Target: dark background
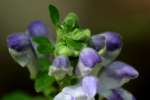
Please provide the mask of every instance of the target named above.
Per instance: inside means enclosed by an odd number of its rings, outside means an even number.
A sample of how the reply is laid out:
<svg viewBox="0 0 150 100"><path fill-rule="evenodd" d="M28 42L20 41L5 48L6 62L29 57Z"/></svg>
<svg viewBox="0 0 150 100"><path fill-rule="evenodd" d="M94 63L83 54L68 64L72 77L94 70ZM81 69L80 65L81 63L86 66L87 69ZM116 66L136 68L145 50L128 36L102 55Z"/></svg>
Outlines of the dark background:
<svg viewBox="0 0 150 100"><path fill-rule="evenodd" d="M149 60L150 54L150 1L148 0L0 0L0 97L15 90L22 90L28 93L35 94L33 86L33 82L29 79L29 75L26 69L21 67L13 61L8 52L6 45L6 38L10 33L14 32L18 32L25 31L28 24L32 21L38 19L43 20L49 27L50 31L54 33L54 31L48 15L47 7L51 3L55 5L61 10L62 19L68 12L73 11L79 15L80 19L80 23L83 27L87 27L91 28L93 34L105 31L113 31L118 32L122 35L124 44L122 51L118 59L122 60L132 65L139 71L140 75L138 79L132 81L124 86L136 96L138 100L148 100L149 94L148 89L149 91L150 77L150 58ZM51 34L51 37L54 38L54 35Z"/></svg>

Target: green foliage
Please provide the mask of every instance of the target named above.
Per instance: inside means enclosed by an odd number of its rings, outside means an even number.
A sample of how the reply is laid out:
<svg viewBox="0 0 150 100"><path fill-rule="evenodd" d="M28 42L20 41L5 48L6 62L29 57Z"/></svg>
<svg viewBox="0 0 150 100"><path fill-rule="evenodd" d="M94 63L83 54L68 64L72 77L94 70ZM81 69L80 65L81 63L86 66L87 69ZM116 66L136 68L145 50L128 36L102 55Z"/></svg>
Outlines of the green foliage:
<svg viewBox="0 0 150 100"><path fill-rule="evenodd" d="M80 51L84 46L85 48L85 44L77 41L71 40L73 39L66 38L65 41L66 39L66 43L68 47L74 50Z"/></svg>
<svg viewBox="0 0 150 100"><path fill-rule="evenodd" d="M37 49L39 53L44 54L48 54L53 52L53 51L50 45L39 45Z"/></svg>
<svg viewBox="0 0 150 100"><path fill-rule="evenodd" d="M76 27L78 27L78 21L79 19L77 15L76 14L72 12L73 13L69 13L64 20L64 27L69 31L75 28Z"/></svg>
<svg viewBox="0 0 150 100"><path fill-rule="evenodd" d="M43 57L45 58L39 58L38 57L37 62L39 66L40 71L44 72L48 72L48 69L51 63L51 61L47 58Z"/></svg>
<svg viewBox="0 0 150 100"><path fill-rule="evenodd" d="M18 91L19 92L16 92L9 94L2 98L4 99L1 100L30 100L30 96L22 92Z"/></svg>
<svg viewBox="0 0 150 100"><path fill-rule="evenodd" d="M58 9L54 6L50 4L48 8L49 9L49 13L52 21L55 26L57 26L60 22L60 17Z"/></svg>
<svg viewBox="0 0 150 100"><path fill-rule="evenodd" d="M55 51L56 55L60 55L73 56L73 52L72 49L71 49L68 47L67 46L64 42L59 42L56 46L56 50Z"/></svg>
<svg viewBox="0 0 150 100"><path fill-rule="evenodd" d="M36 92L40 93L39 92L45 93L43 94L47 96L49 96L47 97L51 96L51 94L55 93L56 90L54 86L53 85L55 81L54 77L47 76L49 75L46 73L42 73L40 74L39 75L35 80L35 88Z"/></svg>
<svg viewBox="0 0 150 100"><path fill-rule="evenodd" d="M47 37L33 37L32 40L34 42L37 44L37 51L41 54L52 54L54 50L54 48L52 44Z"/></svg>
<svg viewBox="0 0 150 100"><path fill-rule="evenodd" d="M43 36L39 37L33 37L32 40L38 44L40 45L44 44L48 44L49 43L49 39L46 37L41 37Z"/></svg>
<svg viewBox="0 0 150 100"><path fill-rule="evenodd" d="M35 97L31 97L31 96L25 93L20 91L16 91L16 92L11 93L3 97L2 100L47 100L43 97L39 96Z"/></svg>
<svg viewBox="0 0 150 100"><path fill-rule="evenodd" d="M63 87L74 85L78 82L78 78L74 76L66 76L64 79L59 82L59 84L62 88Z"/></svg>
<svg viewBox="0 0 150 100"><path fill-rule="evenodd" d="M58 10L55 6L51 5L49 5L49 10L50 14L53 24L57 26L59 22L59 27L56 28L56 31L57 35L56 39L55 52L54 50L55 55L59 55L74 56L78 56L80 52L81 49L86 47L87 41L88 40L89 40L91 33L89 29L80 29L79 26L78 22L79 20L78 16L74 13L72 12L67 15L64 20L62 24L59 21L59 14ZM42 46L44 47L40 46L38 50L39 51L42 53L44 53L50 50L49 49L49 48L44 49L46 50L41 49L46 47Z"/></svg>
<svg viewBox="0 0 150 100"><path fill-rule="evenodd" d="M81 29L77 28L73 30L70 34L71 35L66 36L74 40L81 41L86 41L90 38L91 34L90 30L88 29Z"/></svg>

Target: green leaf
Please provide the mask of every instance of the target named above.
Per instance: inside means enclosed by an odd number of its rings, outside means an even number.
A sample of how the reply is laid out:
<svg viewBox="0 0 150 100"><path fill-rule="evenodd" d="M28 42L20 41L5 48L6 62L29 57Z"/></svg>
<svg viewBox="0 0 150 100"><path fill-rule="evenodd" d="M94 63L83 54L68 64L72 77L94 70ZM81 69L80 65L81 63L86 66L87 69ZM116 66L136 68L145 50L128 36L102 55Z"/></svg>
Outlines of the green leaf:
<svg viewBox="0 0 150 100"><path fill-rule="evenodd" d="M60 17L58 9L54 6L50 4L48 8L49 9L49 13L53 24L57 26L60 21Z"/></svg>
<svg viewBox="0 0 150 100"><path fill-rule="evenodd" d="M73 39L66 38L66 43L68 47L73 49L79 51L87 45L81 42L72 40Z"/></svg>
<svg viewBox="0 0 150 100"><path fill-rule="evenodd" d="M33 37L32 40L33 41L39 45L48 44L50 43L49 39L46 37Z"/></svg>
<svg viewBox="0 0 150 100"><path fill-rule="evenodd" d="M36 92L40 93L39 92L45 93L44 94L44 95L49 96L55 92L56 91L54 86L53 85L55 81L54 77L47 76L49 75L46 73L43 73L39 74L39 75L35 81L35 88Z"/></svg>
<svg viewBox="0 0 150 100"><path fill-rule="evenodd" d="M47 37L33 37L32 40L34 42L37 44L37 51L42 54L47 54L51 53L52 54L54 50L54 47Z"/></svg>
<svg viewBox="0 0 150 100"><path fill-rule="evenodd" d="M74 84L78 83L78 78L74 76L67 76L62 80L61 85L64 87L72 85L76 85Z"/></svg>
<svg viewBox="0 0 150 100"><path fill-rule="evenodd" d="M48 72L48 69L51 64L51 61L47 58L41 58L37 59L37 62L40 68L38 68L42 71L44 71Z"/></svg>
<svg viewBox="0 0 150 100"><path fill-rule="evenodd" d="M70 34L71 35L65 35L69 38L77 41L86 41L90 38L91 34L90 30L88 29L82 29L82 30L78 28L74 29Z"/></svg>
<svg viewBox="0 0 150 100"><path fill-rule="evenodd" d="M38 52L42 54L46 54L53 53L53 48L49 45L39 45L37 48Z"/></svg>
<svg viewBox="0 0 150 100"><path fill-rule="evenodd" d="M89 29L85 29L80 31L75 32L72 36L74 40L78 40L85 41L89 39L91 35L91 33Z"/></svg>

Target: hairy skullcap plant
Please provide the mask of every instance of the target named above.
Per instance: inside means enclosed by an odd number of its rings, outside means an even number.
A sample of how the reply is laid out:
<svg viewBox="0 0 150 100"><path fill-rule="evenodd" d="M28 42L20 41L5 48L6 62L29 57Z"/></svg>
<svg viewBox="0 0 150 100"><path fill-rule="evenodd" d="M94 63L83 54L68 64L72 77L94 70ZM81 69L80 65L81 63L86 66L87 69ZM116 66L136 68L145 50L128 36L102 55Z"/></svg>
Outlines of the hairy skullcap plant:
<svg viewBox="0 0 150 100"><path fill-rule="evenodd" d="M101 100L105 99L110 100L135 100L135 97L129 92L121 87L132 79L136 79L139 75L138 71L133 67L121 61L114 61L121 51L122 45L122 40L120 34L115 32L104 32L91 36L91 31L87 28L81 28L78 23L79 19L77 15L72 12L67 15L63 21L60 21L59 10L54 6L49 4L49 13L56 30L56 41L49 40L48 34L49 32L47 27L42 21L36 20L30 23L28 27L26 32L12 34L8 36L7 41L9 52L12 56L15 61L23 67L27 67L30 73L31 78L35 83L35 89L37 93L43 93L45 97L41 100Z"/></svg>

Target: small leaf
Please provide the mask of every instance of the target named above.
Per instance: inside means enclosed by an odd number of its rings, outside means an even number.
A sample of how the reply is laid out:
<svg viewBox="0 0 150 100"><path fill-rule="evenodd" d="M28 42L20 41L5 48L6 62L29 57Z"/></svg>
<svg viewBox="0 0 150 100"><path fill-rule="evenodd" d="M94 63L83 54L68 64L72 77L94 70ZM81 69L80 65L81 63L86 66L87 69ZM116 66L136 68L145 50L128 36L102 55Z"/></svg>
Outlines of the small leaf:
<svg viewBox="0 0 150 100"><path fill-rule="evenodd" d="M79 32L75 33L72 37L74 36L74 40L80 40L85 41L89 39L91 35L91 33L89 29L84 29Z"/></svg>
<svg viewBox="0 0 150 100"><path fill-rule="evenodd" d="M37 61L37 62L40 67L39 69L42 71L48 71L48 69L51 64L51 63L48 58L39 58Z"/></svg>
<svg viewBox="0 0 150 100"><path fill-rule="evenodd" d="M78 78L75 76L67 76L60 82L59 83L61 84L58 84L62 86L60 87L65 87L71 85L76 85L74 84L78 83Z"/></svg>
<svg viewBox="0 0 150 100"><path fill-rule="evenodd" d="M68 47L73 49L76 50L80 51L82 48L86 46L84 43L76 41L73 40L68 38L67 40L66 38L66 42Z"/></svg>
<svg viewBox="0 0 150 100"><path fill-rule="evenodd" d="M54 53L53 52L53 48L49 45L39 45L37 49L39 53L44 54Z"/></svg>
<svg viewBox="0 0 150 100"><path fill-rule="evenodd" d="M33 41L39 45L48 44L50 43L49 39L46 37L33 37L32 40Z"/></svg>
<svg viewBox="0 0 150 100"><path fill-rule="evenodd" d="M59 55L72 56L73 54L73 50L68 47L67 46L64 42L59 42L58 44L57 42L55 53L57 54L55 55Z"/></svg>
<svg viewBox="0 0 150 100"><path fill-rule="evenodd" d="M32 40L34 42L37 44L37 51L42 54L47 54L51 53L52 54L54 50L54 48L52 44L47 37L33 37Z"/></svg>
<svg viewBox="0 0 150 100"><path fill-rule="evenodd" d="M90 38L91 34L90 30L88 29L82 29L82 30L78 28L74 29L71 33L70 31L70 35L67 35L67 37L77 41L86 41Z"/></svg>
<svg viewBox="0 0 150 100"><path fill-rule="evenodd" d="M53 24L57 26L60 20L60 17L58 9L54 6L50 4L48 8L49 8L49 12L51 19L53 23Z"/></svg>
<svg viewBox="0 0 150 100"><path fill-rule="evenodd" d="M78 26L78 20L79 20L78 16L74 13L69 13L64 20L64 26L69 30L71 30L77 26Z"/></svg>
<svg viewBox="0 0 150 100"><path fill-rule="evenodd" d="M45 94L43 95L50 96L50 94L52 94L57 90L53 89L55 88L53 85L55 81L54 77L47 76L49 75L46 73L43 73L39 74L39 75L35 81L35 88L36 92L39 92L37 93L42 92Z"/></svg>

